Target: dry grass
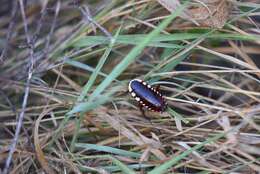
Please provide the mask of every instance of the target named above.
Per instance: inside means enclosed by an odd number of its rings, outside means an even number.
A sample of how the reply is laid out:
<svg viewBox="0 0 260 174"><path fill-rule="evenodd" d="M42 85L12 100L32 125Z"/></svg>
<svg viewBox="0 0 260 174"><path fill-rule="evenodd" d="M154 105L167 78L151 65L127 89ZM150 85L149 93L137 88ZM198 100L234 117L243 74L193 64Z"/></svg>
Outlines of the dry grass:
<svg viewBox="0 0 260 174"><path fill-rule="evenodd" d="M103 0L95 1L57 1L53 0L39 1L7 1L0 9L0 121L0 159L1 173L158 173L240 173L251 174L260 172L260 77L259 61L260 51L260 6L258 1L250 0L241 2L220 0L212 1L207 0L193 1L183 10L179 3L168 4L168 0L116 1ZM134 78L144 79L154 86L160 85L161 90L167 100L169 107L165 113L146 112L145 118L139 110L137 103L126 93L128 82ZM169 10L176 11L169 18Z"/></svg>

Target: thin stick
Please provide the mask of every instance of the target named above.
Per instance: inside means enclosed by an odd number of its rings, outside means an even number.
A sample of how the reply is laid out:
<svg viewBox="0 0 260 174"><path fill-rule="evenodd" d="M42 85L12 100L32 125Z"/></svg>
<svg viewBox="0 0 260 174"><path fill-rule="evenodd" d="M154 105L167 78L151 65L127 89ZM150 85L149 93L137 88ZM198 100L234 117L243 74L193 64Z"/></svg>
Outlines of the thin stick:
<svg viewBox="0 0 260 174"><path fill-rule="evenodd" d="M9 148L10 149L5 165L4 169L3 174L7 174L9 170L9 168L12 158L14 152L16 147L21 129L25 112L25 107L26 109L29 94L30 88L30 84L32 76L33 71L34 57L33 45L31 45L31 40L28 31L28 25L25 14L23 0L19 0L19 3L23 20L24 25L24 29L27 41L27 43L30 47L30 64L28 72L28 76L27 78L23 100L21 113L19 114L18 121L16 128L15 135L13 139L12 143Z"/></svg>

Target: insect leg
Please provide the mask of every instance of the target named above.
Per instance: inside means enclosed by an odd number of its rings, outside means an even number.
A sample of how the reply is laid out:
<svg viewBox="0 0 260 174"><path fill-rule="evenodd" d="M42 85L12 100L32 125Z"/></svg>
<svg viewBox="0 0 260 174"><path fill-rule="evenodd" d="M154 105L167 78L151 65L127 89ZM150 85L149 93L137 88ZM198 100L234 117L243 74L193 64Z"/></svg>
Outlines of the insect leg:
<svg viewBox="0 0 260 174"><path fill-rule="evenodd" d="M139 103L139 108L142 114L145 118L147 118L145 114L145 112L142 105L140 104Z"/></svg>
<svg viewBox="0 0 260 174"><path fill-rule="evenodd" d="M157 85L155 89L157 90L155 91L160 91L160 85Z"/></svg>

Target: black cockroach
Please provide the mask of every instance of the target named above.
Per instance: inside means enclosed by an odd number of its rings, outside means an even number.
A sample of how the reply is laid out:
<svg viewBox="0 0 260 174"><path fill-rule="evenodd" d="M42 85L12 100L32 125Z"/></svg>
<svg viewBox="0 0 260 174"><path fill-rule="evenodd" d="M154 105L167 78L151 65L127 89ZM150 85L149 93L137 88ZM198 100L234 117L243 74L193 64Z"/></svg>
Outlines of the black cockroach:
<svg viewBox="0 0 260 174"><path fill-rule="evenodd" d="M145 107L146 108L152 111L159 112L164 112L167 106L167 104L164 98L160 92L156 89L155 89L151 86L145 82L139 79L134 79L129 82L128 90L131 95L131 96L135 98L135 100L139 103L141 110Z"/></svg>

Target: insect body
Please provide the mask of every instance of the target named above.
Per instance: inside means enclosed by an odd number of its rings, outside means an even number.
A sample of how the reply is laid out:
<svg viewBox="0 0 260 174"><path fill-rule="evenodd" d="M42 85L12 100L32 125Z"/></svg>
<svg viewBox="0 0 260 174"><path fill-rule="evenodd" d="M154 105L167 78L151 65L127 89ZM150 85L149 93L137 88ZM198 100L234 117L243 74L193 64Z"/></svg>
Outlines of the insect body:
<svg viewBox="0 0 260 174"><path fill-rule="evenodd" d="M128 89L130 93L140 105L142 108L145 107L150 110L158 112L162 112L165 111L167 105L163 97L160 92L155 89L145 82L139 79L134 79L129 82L129 86Z"/></svg>

